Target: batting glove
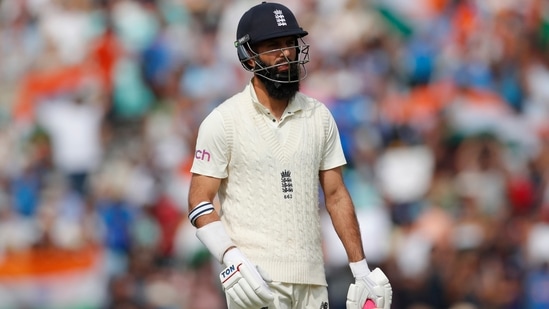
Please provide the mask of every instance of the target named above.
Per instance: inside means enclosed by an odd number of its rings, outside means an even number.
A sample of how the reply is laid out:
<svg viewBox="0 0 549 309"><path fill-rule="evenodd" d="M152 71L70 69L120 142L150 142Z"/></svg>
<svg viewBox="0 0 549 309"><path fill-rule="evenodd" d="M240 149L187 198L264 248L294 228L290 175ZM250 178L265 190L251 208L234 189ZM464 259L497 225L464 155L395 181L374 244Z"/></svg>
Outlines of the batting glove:
<svg viewBox="0 0 549 309"><path fill-rule="evenodd" d="M267 285L266 281L270 281L269 276L251 263L243 254L239 249L235 248L228 251L223 258L223 263L228 266L220 273L220 279L224 290L227 296L236 304L242 308L254 308L252 309L267 307L274 299L274 295Z"/></svg>
<svg viewBox="0 0 549 309"><path fill-rule="evenodd" d="M368 299L370 299L376 304L376 308L389 309L392 301L392 288L388 279L381 269L377 268L370 272L369 269L367 274L363 276L358 276L353 273L355 276L355 283L350 285L347 296L346 307L348 309L362 309Z"/></svg>

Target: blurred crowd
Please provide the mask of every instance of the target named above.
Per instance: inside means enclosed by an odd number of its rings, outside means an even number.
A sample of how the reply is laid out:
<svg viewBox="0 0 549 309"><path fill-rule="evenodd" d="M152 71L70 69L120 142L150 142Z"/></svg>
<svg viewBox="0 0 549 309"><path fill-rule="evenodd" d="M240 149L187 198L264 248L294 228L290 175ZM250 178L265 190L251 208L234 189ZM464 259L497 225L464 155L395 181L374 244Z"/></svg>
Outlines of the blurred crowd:
<svg viewBox="0 0 549 309"><path fill-rule="evenodd" d="M219 268L194 236L194 229L186 219L189 172L197 129L204 116L219 103L241 90L251 77L239 64L233 43L239 18L256 0L3 0L0 7L0 309L225 309L217 277ZM301 90L325 103L335 116L349 165L344 168L345 180L356 205L369 265L385 269L394 289L392 309L549 308L549 1L540 0L303 0L279 0L294 11L302 27L310 33L304 40L311 45L311 58ZM344 309L347 287L352 280L343 249L321 204L331 309Z"/></svg>

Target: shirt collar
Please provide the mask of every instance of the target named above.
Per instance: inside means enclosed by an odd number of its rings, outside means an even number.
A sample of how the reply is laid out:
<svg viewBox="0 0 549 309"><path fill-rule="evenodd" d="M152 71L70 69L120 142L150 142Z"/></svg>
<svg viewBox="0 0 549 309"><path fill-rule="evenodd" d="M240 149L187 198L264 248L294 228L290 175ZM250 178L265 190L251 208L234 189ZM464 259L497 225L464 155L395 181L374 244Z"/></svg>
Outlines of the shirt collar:
<svg viewBox="0 0 549 309"><path fill-rule="evenodd" d="M305 109L306 100L300 95L299 91L290 101L286 108L286 112L293 114L304 109ZM246 87L249 93L253 103L258 109L266 113L268 112L267 108L260 103L257 97L257 95L251 81L250 81Z"/></svg>

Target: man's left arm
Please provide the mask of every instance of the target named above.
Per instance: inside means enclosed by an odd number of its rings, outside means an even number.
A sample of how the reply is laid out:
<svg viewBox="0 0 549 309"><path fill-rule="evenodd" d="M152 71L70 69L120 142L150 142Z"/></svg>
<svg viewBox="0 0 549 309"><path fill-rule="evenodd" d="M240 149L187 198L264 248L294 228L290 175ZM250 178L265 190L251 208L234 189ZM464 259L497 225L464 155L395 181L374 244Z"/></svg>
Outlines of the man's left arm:
<svg viewBox="0 0 549 309"><path fill-rule="evenodd" d="M342 170L340 166L329 170L320 171L319 177L325 198L325 205L335 230L343 245L347 254L350 267L356 282L350 285L347 297L347 309L362 309L368 299L373 300L377 308L389 309L392 299L392 289L388 279L382 271L378 268L373 271L370 270L366 260L362 243L360 228L353 203L349 193L343 181Z"/></svg>
<svg viewBox="0 0 549 309"><path fill-rule="evenodd" d="M342 171L341 167L337 167L332 169L321 171L319 175L320 179L320 183L324 192L326 208L332 221L333 226L345 249L350 262L357 262L365 258L359 225L352 200L348 191L343 182Z"/></svg>

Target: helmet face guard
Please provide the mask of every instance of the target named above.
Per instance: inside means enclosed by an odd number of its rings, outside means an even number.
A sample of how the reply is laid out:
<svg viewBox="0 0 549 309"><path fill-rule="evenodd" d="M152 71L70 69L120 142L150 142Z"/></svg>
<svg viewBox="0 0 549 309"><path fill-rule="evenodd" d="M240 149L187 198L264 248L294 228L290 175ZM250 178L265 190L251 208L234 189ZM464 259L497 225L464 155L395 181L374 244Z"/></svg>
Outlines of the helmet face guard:
<svg viewBox="0 0 549 309"><path fill-rule="evenodd" d="M283 48L270 50L262 53L258 53L254 51L250 43L244 37L234 43L238 51L239 59L242 65L246 70L272 81L282 83L291 83L303 80L307 75L305 64L309 62L309 44L307 44L300 38L296 38L296 45ZM267 65L259 59L261 55L268 54L277 53L285 55L284 51L293 49L297 50L296 59L290 59L286 55L284 61L271 65ZM284 65L288 65L289 67L287 72L281 73L276 73L278 67ZM254 62L254 66L249 65L250 60Z"/></svg>
<svg viewBox="0 0 549 309"><path fill-rule="evenodd" d="M304 64L309 62L309 46L301 39L309 33L300 27L293 13L285 6L279 3L263 2L245 12L239 22L237 30L237 35L235 45L239 59L244 68L249 71L262 76L271 81L282 83L288 83L297 82L305 78L307 74ZM282 37L295 37L296 41L295 46L287 47L260 53L255 52L253 47L259 42ZM260 56L264 54L276 52L282 53L290 49L296 49L297 53L296 59L289 59L287 56L284 62L269 66L260 60ZM278 74L277 67L283 65L287 65L291 68L286 72ZM250 60L254 61L254 66L250 65Z"/></svg>

